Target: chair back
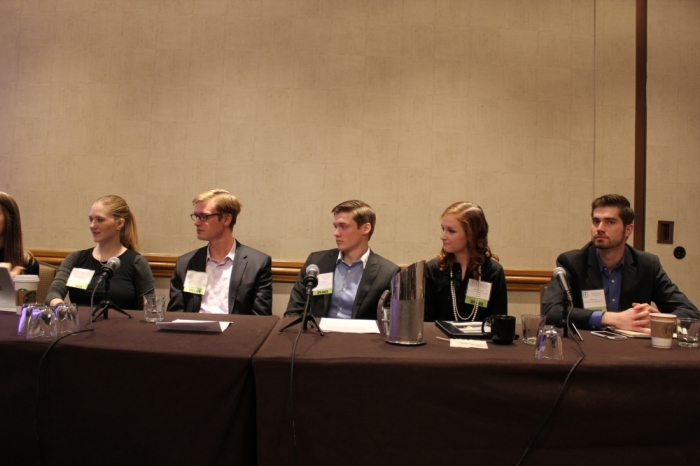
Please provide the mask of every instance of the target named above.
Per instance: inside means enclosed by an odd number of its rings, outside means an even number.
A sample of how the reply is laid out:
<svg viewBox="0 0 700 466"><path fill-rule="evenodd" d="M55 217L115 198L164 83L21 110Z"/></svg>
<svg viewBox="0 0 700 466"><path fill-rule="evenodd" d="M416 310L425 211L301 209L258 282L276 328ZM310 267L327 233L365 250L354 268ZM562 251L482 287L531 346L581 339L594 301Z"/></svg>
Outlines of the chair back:
<svg viewBox="0 0 700 466"><path fill-rule="evenodd" d="M56 273L57 267L47 263L39 261L39 283L37 291L37 295L36 299L38 303L43 303L46 297L48 290L52 283Z"/></svg>

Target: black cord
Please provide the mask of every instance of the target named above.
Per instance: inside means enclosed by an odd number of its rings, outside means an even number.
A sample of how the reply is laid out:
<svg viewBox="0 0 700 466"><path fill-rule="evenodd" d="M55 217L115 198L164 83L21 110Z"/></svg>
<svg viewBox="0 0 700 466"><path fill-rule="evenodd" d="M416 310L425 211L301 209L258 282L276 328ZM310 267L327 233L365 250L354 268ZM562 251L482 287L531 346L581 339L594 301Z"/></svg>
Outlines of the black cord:
<svg viewBox="0 0 700 466"><path fill-rule="evenodd" d="M294 386L293 382L294 378L294 370L296 350L299 339L301 334L304 329L303 319L302 324L297 335L293 346L291 358L290 385L290 399L292 424L293 444L293 464L297 465L297 449L295 420L294 399ZM307 300L305 305L304 314L305 314L309 306L311 295L307 291Z"/></svg>
<svg viewBox="0 0 700 466"><path fill-rule="evenodd" d="M571 335L571 339L575 342L581 354L581 356L569 371L557 396L549 411L529 444L526 448L516 466L520 466L523 462L551 417L555 409L558 405L563 395L571 376L579 365L585 359L586 355L579 342L574 336L570 329L570 311L566 322L568 334Z"/></svg>
<svg viewBox="0 0 700 466"><path fill-rule="evenodd" d="M94 300L94 295L97 288L96 286L91 295L88 317L90 322L90 328L69 333L57 338L46 350L41 357L38 368L37 379L37 391L35 405L35 412L34 421L35 433L39 458L42 465L45 464L43 452L41 445L41 440L39 432L39 409L41 397L41 374L44 361L48 356L50 352L56 344L64 338L81 333L94 331L92 316Z"/></svg>

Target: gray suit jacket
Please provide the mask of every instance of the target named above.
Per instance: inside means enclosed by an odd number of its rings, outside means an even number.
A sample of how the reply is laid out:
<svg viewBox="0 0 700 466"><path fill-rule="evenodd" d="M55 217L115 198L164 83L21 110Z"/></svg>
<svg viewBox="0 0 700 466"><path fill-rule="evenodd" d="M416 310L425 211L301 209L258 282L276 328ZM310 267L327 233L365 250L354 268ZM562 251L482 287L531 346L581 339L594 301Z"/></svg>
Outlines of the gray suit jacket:
<svg viewBox="0 0 700 466"><path fill-rule="evenodd" d="M231 274L228 302L229 314L271 315L272 301L272 284L271 257L236 241L235 257ZM184 292L183 287L187 270L206 272L207 246L179 257L170 284L170 300L167 311L199 312L201 303L201 295Z"/></svg>
<svg viewBox="0 0 700 466"><path fill-rule="evenodd" d="M352 315L352 319L376 319L376 308L383 291L390 289L391 278L401 270L397 265L381 257L370 250L370 254L363 272L354 301ZM318 265L320 274L334 272L339 252L337 248L325 251L315 252L310 255L301 270L298 279L291 292L287 309L285 315L302 314L306 301L306 293L303 280L307 266L313 264ZM326 317L330 306L331 294L316 296L311 297L311 314L317 317Z"/></svg>
<svg viewBox="0 0 700 466"><path fill-rule="evenodd" d="M674 314L680 317L693 317L700 318L700 312L670 279L661 266L658 256L635 249L627 245L625 250L620 299L620 310L630 309L633 303L654 303L661 312ZM590 242L580 250L574 250L561 254L557 260L557 265L565 269L572 295L574 307L571 313L570 319L579 329L589 329L589 318L594 311L583 309L582 291L604 289L595 246ZM543 300L543 312L547 317L547 324L556 324L561 320L564 307L563 302L563 293L559 284L552 281L546 290Z"/></svg>

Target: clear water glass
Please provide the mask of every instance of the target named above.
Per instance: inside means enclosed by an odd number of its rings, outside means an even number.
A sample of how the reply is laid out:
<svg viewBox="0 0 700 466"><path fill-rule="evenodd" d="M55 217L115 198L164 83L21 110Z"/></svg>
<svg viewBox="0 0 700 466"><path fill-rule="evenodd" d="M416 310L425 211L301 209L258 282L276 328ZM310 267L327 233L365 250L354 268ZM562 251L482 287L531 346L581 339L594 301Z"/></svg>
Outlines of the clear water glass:
<svg viewBox="0 0 700 466"><path fill-rule="evenodd" d="M558 360L563 359L563 351L561 330L551 325L546 325L539 329L535 357L538 359L553 359Z"/></svg>

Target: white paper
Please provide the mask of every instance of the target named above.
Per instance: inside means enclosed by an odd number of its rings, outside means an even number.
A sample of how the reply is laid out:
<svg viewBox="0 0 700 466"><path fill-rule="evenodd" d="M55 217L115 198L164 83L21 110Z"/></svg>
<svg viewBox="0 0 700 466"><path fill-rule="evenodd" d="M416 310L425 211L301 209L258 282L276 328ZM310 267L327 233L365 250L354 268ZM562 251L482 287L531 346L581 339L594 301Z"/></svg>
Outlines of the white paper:
<svg viewBox="0 0 700 466"><path fill-rule="evenodd" d="M375 320L354 319L322 318L319 324L322 331L327 332L352 333L376 334L380 333Z"/></svg>
<svg viewBox="0 0 700 466"><path fill-rule="evenodd" d="M155 322L159 329L166 330L191 331L204 332L210 332L221 333L233 322L206 321L198 320L192 320L178 319L171 322Z"/></svg>
<svg viewBox="0 0 700 466"><path fill-rule="evenodd" d="M482 340L462 339L450 339L450 347L461 348L471 348L484 349L488 349L487 342Z"/></svg>

